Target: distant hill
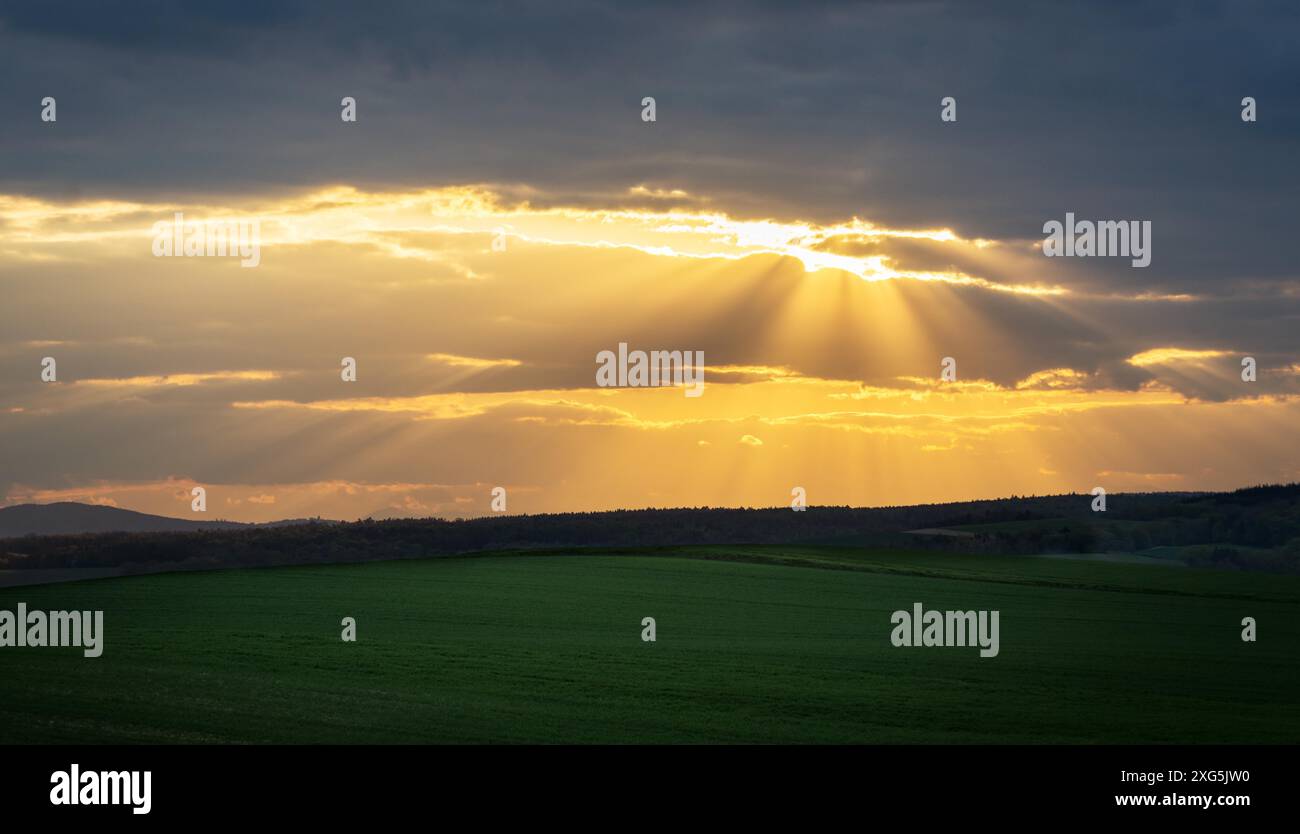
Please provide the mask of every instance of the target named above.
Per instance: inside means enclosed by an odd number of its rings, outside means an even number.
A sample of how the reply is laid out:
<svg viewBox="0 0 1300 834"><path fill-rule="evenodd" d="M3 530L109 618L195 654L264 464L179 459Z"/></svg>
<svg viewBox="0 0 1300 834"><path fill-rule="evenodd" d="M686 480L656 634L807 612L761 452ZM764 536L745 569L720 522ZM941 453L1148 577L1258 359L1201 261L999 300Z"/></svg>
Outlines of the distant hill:
<svg viewBox="0 0 1300 834"><path fill-rule="evenodd" d="M68 502L58 502L47 504L25 504L0 508L0 538L11 538L32 535L55 535L116 532L177 532L242 528L250 525L228 521L204 521L173 518L136 512L115 507Z"/></svg>

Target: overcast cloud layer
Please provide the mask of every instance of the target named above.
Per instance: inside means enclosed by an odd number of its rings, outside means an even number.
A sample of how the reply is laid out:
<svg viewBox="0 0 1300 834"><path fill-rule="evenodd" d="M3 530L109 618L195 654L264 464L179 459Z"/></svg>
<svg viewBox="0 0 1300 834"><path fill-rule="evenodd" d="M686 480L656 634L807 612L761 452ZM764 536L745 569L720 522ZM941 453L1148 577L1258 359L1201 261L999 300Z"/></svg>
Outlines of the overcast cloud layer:
<svg viewBox="0 0 1300 834"><path fill-rule="evenodd" d="M0 50L6 57L0 92L8 118L0 140L3 190L57 195L274 190L342 180L365 186L516 181L574 197L643 182L714 195L736 210L826 220L857 215L893 225L953 228L968 237L1035 238L1045 220L1073 210L1080 217L1152 219L1161 247L1151 268L1098 279L1227 294L1243 283L1294 278L1290 248L1300 188L1297 139L1300 135L1300 8L1293 3L970 4L966 3L384 3L359 14L351 2L3 4ZM57 142L28 113L52 93L64 111ZM357 130L332 131L343 94L361 102ZM657 97L660 120L650 132L632 117L645 94ZM1258 99L1262 119L1249 127L1231 117L1246 94ZM959 128L950 129L935 118L941 96L959 100Z"/></svg>

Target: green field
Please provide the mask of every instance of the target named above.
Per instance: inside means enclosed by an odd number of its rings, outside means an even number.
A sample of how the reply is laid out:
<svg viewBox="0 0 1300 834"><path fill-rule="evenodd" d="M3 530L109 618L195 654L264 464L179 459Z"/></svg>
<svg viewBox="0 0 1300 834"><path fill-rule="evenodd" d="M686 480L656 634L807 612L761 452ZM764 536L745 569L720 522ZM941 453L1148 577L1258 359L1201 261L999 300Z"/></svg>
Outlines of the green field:
<svg viewBox="0 0 1300 834"><path fill-rule="evenodd" d="M279 743L575 742L1042 743L1300 743L1300 578L1104 562L808 548L744 547L535 555L507 554L348 565L165 574L0 590L0 608L104 609L105 654L93 660L70 648L0 648L0 742ZM1000 656L982 660L975 648L896 648L890 644L890 613L916 603L939 609L995 609L1001 612ZM1249 615L1258 620L1259 642L1242 643L1240 620ZM357 618L358 643L339 640L344 616ZM641 642L641 618L657 619L657 643Z"/></svg>

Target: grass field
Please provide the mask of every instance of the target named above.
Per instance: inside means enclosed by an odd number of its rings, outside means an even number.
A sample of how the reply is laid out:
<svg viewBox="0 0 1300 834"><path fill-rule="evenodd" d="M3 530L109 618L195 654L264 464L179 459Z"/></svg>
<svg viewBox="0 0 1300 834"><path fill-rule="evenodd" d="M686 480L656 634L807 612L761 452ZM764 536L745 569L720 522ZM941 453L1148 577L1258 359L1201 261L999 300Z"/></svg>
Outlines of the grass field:
<svg viewBox="0 0 1300 834"><path fill-rule="evenodd" d="M0 648L0 742L282 743L421 742L1032 742L1135 742L1300 743L1300 578L1102 562L807 548L744 547L535 555L507 554L351 565L168 574L0 590L0 608L104 609L104 656L87 660L78 649ZM999 609L1001 654L982 660L975 648L896 648L890 644L890 613L916 603L939 609ZM1259 642L1242 643L1240 620L1256 617ZM342 643L340 619L357 618L358 642ZM641 618L657 620L657 643L641 642Z"/></svg>

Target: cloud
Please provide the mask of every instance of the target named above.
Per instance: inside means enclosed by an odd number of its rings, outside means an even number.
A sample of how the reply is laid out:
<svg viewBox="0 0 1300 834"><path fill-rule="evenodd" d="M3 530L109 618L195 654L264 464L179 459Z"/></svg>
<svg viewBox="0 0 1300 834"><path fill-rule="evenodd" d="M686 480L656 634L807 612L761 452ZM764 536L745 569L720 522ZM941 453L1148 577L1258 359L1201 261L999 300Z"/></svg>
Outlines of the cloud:
<svg viewBox="0 0 1300 834"><path fill-rule="evenodd" d="M1285 4L1132 5L1101 14L1094 4L802 3L632 5L597 0L563 8L399 2L372 16L337 1L238 3L204 9L53 2L0 8L1 97L19 103L1 136L0 256L0 487L13 497L67 490L128 506L168 507L170 481L224 485L242 515L483 512L480 484L511 483L512 511L676 503L785 503L791 481L844 503L889 503L1090 488L1098 472L1135 485L1156 476L1190 489L1296 478L1300 294L1290 243L1300 176L1291 139L1300 130L1299 11ZM1117 260L1042 257L1041 224L1071 211L1079 217L1152 220L1153 265L1139 270ZM228 259L154 259L148 230L177 210L192 218L257 217L264 250L257 270ZM624 341L638 348L704 351L706 392L596 389L593 356ZM1242 124L1236 109L1246 93L1260 101L1260 122ZM41 123L36 102L57 95L59 121ZM957 97L959 121L939 122L939 98ZM358 98L358 123L338 119L342 95ZM59 383L40 382L42 357L58 358ZM642 96L657 96L658 122L639 120ZM1258 360L1257 382L1240 380L1240 358ZM340 379L343 356L359 360L356 383ZM943 357L957 360L957 381L938 380Z"/></svg>
<svg viewBox="0 0 1300 834"><path fill-rule="evenodd" d="M0 154L24 161L0 172L0 191L62 195L281 193L347 179L368 188L484 182L507 183L607 206L616 194L648 206L701 195L734 215L819 221L863 215L892 227L951 229L965 239L1032 242L1046 219L1064 215L1153 221L1156 259L1150 269L1132 270L1097 261L1043 264L1034 280L1048 286L1089 280L1100 291L1233 295L1243 287L1276 288L1296 278L1293 259L1275 242L1289 238L1299 177L1287 140L1300 126L1300 94L1291 83L1300 61L1290 47L1300 32L1300 14L1288 4L1214 2L1172 13L1161 3L1133 3L1119 16L1080 1L1026 13L1015 4L913 3L764 3L745 8L682 3L641 7L597 0L566 8L396 2L381 15L359 15L346 3L285 1L202 10L78 3L12 4L0 12L0 47L10 61L0 92L12 102L59 96L58 125L15 117L0 140ZM925 244L893 246L898 265L928 260ZM1245 126L1236 114L1247 93L1260 101L1261 121ZM358 98L360 119L342 124L337 104L344 94ZM659 120L648 126L638 118L643 95L657 95ZM958 122L939 122L939 98L958 99ZM1059 50L1060 32L1070 32L1072 49ZM1133 79L1162 95L1138 95Z"/></svg>
<svg viewBox="0 0 1300 834"><path fill-rule="evenodd" d="M187 386L229 381L248 382L272 381L281 378L281 374L274 371L244 370L242 371L223 371L173 374L153 376L141 376L122 378L87 378L73 380L71 384L83 386L127 388L144 388L166 386Z"/></svg>
<svg viewBox="0 0 1300 834"><path fill-rule="evenodd" d="M488 359L458 356L452 354L434 353L427 356L430 361L455 367L478 369L518 367L522 364L519 360L509 359Z"/></svg>

